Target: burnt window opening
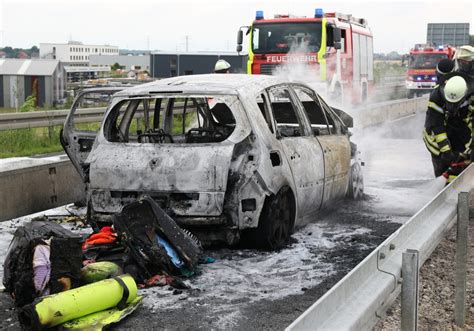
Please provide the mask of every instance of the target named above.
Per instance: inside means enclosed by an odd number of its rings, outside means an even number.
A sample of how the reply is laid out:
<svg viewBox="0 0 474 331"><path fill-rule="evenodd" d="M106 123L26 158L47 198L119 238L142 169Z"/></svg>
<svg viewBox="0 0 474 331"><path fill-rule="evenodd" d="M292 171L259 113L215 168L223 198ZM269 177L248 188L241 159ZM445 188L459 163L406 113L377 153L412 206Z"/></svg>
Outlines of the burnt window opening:
<svg viewBox="0 0 474 331"><path fill-rule="evenodd" d="M296 86L294 89L297 96L303 107L303 109L310 123L313 135L317 136L328 135L335 132L334 120L328 116L328 115L321 105L320 100L309 91L300 87Z"/></svg>
<svg viewBox="0 0 474 331"><path fill-rule="evenodd" d="M277 138L296 137L303 136L305 135L303 126L299 117L296 107L291 99L289 89L283 87L270 88L269 93L271 108L276 125L277 134Z"/></svg>
<svg viewBox="0 0 474 331"><path fill-rule="evenodd" d="M104 128L104 134L107 140L114 142L159 143L217 143L226 140L234 130L236 123L233 113L224 98L207 96L191 97L180 95L175 97L169 96L150 98L124 100L118 103L110 112L107 117Z"/></svg>
<svg viewBox="0 0 474 331"><path fill-rule="evenodd" d="M338 135L343 134L342 126L340 121L338 117L334 112L332 108L328 105L326 103L322 98L318 97L319 100L326 117L328 122L331 134L333 134Z"/></svg>
<svg viewBox="0 0 474 331"><path fill-rule="evenodd" d="M81 120L81 116L79 114L87 109L91 108L103 110L104 114L110 101L113 94L117 92L117 90L104 90L102 91L92 91L81 94L81 97L75 101L76 112L72 123L74 130L84 132L97 133L101 127L99 122L90 123L86 123Z"/></svg>

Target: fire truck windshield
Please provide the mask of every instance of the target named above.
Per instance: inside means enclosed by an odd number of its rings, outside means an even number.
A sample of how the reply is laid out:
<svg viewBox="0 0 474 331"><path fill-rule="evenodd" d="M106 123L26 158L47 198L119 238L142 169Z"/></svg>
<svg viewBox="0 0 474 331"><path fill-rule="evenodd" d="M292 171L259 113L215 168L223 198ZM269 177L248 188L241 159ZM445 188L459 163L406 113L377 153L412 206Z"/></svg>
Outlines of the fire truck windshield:
<svg viewBox="0 0 474 331"><path fill-rule="evenodd" d="M255 54L278 53L287 53L291 50L299 50L309 52L318 52L321 45L321 23L319 22L301 23L294 22L290 23L276 23L254 24L253 28L252 49Z"/></svg>
<svg viewBox="0 0 474 331"><path fill-rule="evenodd" d="M408 68L413 69L429 69L436 68L437 65L440 60L448 57L447 54L428 54L424 53L426 54L411 54L409 58L408 67Z"/></svg>

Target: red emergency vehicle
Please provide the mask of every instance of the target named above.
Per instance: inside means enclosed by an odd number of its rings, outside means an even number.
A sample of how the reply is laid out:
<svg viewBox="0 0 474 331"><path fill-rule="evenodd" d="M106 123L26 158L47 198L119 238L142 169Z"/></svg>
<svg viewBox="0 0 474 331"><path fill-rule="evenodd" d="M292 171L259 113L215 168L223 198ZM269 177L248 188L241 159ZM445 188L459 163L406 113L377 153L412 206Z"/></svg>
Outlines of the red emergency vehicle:
<svg viewBox="0 0 474 331"><path fill-rule="evenodd" d="M437 82L436 67L439 61L445 58L453 59L455 48L446 45L440 46L436 46L420 44L416 44L415 47L410 50L408 57L408 65L405 83L407 90L407 95L409 99L424 93L428 93L436 86Z"/></svg>
<svg viewBox="0 0 474 331"><path fill-rule="evenodd" d="M339 13L323 13L323 9L317 8L314 17L295 17L288 15L277 15L273 18L265 19L262 11L257 11L255 20L250 27L243 27L239 30L237 51L242 51L243 29L250 35L247 68L248 74L272 74L277 67L289 63L302 62L318 68L319 80L327 83L328 92L333 96L342 97L342 101L351 101L355 103L365 100L373 87L373 37L366 20Z"/></svg>

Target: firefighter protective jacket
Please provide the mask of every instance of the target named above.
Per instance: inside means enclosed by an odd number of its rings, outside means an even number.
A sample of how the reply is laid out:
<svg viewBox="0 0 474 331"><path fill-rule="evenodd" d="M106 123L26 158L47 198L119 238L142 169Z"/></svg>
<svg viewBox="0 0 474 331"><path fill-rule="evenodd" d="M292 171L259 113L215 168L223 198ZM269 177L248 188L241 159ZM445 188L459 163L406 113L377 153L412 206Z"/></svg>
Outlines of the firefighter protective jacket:
<svg viewBox="0 0 474 331"><path fill-rule="evenodd" d="M427 148L433 156L438 156L442 153L450 151L454 151L467 154L470 154L473 133L472 118L474 111L474 94L461 104L458 110L454 112L447 112L445 105L445 101L440 88L438 84L432 92L429 99L425 122L425 127L423 133L423 139Z"/></svg>

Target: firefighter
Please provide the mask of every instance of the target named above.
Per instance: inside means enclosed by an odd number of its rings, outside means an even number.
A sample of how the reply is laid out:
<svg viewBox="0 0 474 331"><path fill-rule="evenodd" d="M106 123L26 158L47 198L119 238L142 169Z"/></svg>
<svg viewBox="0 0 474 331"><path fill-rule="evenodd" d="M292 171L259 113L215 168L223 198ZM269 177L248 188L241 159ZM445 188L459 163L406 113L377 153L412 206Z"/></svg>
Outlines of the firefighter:
<svg viewBox="0 0 474 331"><path fill-rule="evenodd" d="M226 61L222 59L221 59L216 62L214 70L215 73L230 73L231 67L231 65Z"/></svg>
<svg viewBox="0 0 474 331"><path fill-rule="evenodd" d="M470 96L468 97L469 103L469 110L471 114L471 128L474 129L474 72L474 47L469 45L465 45L460 47L456 51L454 56L455 66L457 72L462 73L468 75L470 79L469 86ZM472 133L471 150L474 150L474 130ZM471 161L474 161L474 153L471 153Z"/></svg>
<svg viewBox="0 0 474 331"><path fill-rule="evenodd" d="M435 176L437 177L442 175L455 177L453 172L446 174L446 172L453 164L457 167L464 162L470 159L472 132L471 111L466 100L469 94L465 75L454 73L450 77L440 83L431 93L426 114L425 127L423 134L423 139L427 148L431 154Z"/></svg>

